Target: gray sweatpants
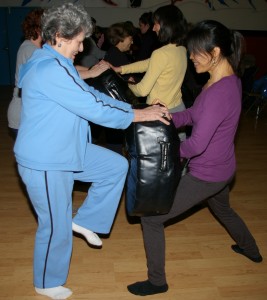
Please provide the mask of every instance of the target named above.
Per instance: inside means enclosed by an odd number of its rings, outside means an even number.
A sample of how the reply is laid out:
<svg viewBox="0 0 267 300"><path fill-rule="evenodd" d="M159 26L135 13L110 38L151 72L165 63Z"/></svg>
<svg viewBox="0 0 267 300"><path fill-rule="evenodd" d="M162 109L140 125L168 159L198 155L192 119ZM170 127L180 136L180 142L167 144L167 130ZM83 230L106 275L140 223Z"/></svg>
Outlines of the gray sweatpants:
<svg viewBox="0 0 267 300"><path fill-rule="evenodd" d="M148 274L148 278L150 282L156 285L163 285L166 283L165 264L165 246L164 223L169 220L181 214L200 202L207 199L208 205L218 219L225 227L238 246L253 256L259 255L259 250L253 237L243 221L230 206L229 199L229 184L232 180L232 176L228 181L218 182L210 182L199 180L188 173L182 177L178 187L172 208L168 214L157 216L142 217L141 221L143 232L143 237L147 260Z"/></svg>

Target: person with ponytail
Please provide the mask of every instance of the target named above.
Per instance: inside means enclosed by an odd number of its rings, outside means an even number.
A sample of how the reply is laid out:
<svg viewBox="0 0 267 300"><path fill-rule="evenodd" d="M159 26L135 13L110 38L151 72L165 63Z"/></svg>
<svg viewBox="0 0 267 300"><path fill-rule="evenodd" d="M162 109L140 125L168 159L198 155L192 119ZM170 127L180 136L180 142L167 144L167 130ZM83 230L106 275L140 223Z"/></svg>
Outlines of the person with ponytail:
<svg viewBox="0 0 267 300"><path fill-rule="evenodd" d="M142 217L141 221L148 268L148 280L137 282L128 286L128 290L133 294L143 296L166 292L168 288L165 271L165 248L164 223L206 200L210 209L219 221L226 229L234 241L230 249L235 253L241 254L253 262L260 263L263 259L260 253L255 240L244 222L230 206L229 197L229 186L235 175L236 164L234 142L235 136L238 126L241 109L242 88L240 79L237 74L244 44L242 35L236 31L232 31L219 22L211 20L206 20L195 25L188 35L187 40L188 51L197 73L209 72L209 79L196 99L192 107L180 112L172 113L172 119L177 128L187 125L192 125L192 135L180 144L180 156L189 160L189 172L182 177L176 192L174 203L169 213L161 216L150 216Z"/></svg>
<svg viewBox="0 0 267 300"><path fill-rule="evenodd" d="M110 66L114 71L123 75L137 73L141 74L146 73L138 83L134 82L129 82L128 86L137 97L145 98L146 103L150 105L154 104L154 99L160 99L163 105L167 107L171 113L184 110L185 106L182 99L182 94L181 87L184 79L187 66L187 53L184 45L188 26L187 21L181 10L176 5L166 5L158 8L153 14L153 30L156 34L161 47L153 51L151 57L140 61L118 67L111 65ZM179 136L182 141L186 138L185 130L180 130Z"/></svg>

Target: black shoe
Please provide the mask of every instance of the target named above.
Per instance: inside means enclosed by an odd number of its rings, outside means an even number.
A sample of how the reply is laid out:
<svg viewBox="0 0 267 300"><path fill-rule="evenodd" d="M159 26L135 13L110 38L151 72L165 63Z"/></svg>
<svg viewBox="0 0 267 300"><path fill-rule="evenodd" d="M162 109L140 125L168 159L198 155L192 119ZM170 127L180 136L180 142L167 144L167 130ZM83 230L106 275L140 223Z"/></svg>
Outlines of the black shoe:
<svg viewBox="0 0 267 300"><path fill-rule="evenodd" d="M127 286L129 292L135 295L144 296L151 295L155 294L162 293L166 292L168 290L168 286L169 285L165 284L161 286L157 286L149 282L151 281L147 280L146 281L138 282L135 283Z"/></svg>
<svg viewBox="0 0 267 300"><path fill-rule="evenodd" d="M258 263L262 262L263 259L261 255L260 254L257 256L251 256L246 254L243 249L242 249L237 245L232 245L231 247L233 251L239 254L243 255L248 258L254 262Z"/></svg>

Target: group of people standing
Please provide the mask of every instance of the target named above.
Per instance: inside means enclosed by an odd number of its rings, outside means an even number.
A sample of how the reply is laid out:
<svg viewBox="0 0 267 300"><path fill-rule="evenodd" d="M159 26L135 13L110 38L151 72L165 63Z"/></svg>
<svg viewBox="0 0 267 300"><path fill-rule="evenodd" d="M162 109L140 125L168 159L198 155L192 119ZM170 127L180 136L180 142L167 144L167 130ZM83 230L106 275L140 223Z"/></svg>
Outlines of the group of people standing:
<svg viewBox="0 0 267 300"><path fill-rule="evenodd" d="M102 59L114 67L119 67L124 65L128 65L136 61L143 60L149 58L153 52L159 45L156 33L152 30L153 24L152 12L146 12L141 15L139 19L139 24L140 30L134 26L131 21L119 22L113 24L104 30L98 38L104 40L101 47L96 46L99 44L97 38L94 42L92 37L85 39L85 51L79 54L75 61L79 65L91 68L92 66L92 61L96 62ZM116 130L91 123L92 134L94 142L98 142L102 133L104 133L105 143L106 147L118 153L122 154L124 145L124 134L122 130ZM130 73L121 75L124 80L136 83L140 81L144 75L144 73L138 72L134 73ZM146 96L138 96L141 103L146 101ZM98 31L97 30L96 22L94 22L94 32Z"/></svg>
<svg viewBox="0 0 267 300"><path fill-rule="evenodd" d="M243 38L240 33L229 29L217 21L207 20L197 23L188 33L186 20L179 8L173 4L160 7L153 13L153 27L161 46L152 52L151 57L129 64L116 66L102 60L90 76L94 78L109 67L122 74L144 72L143 78L137 83L129 82L129 87L136 96L147 96L148 107L144 109L134 109L128 104L109 97L89 86L83 79L87 77L74 66L75 55L83 51L83 40L92 33L93 27L90 17L83 7L72 3L68 3L46 10L42 15L40 32L43 43L20 68L17 84L22 93L22 107L20 124L14 150L20 176L25 184L31 201L38 217L38 227L35 240L34 259L34 285L36 292L54 299L67 299L73 292L64 286L67 280L72 250L72 231L82 234L90 244L101 246L102 242L96 233L109 233L123 190L129 164L123 156L92 143L89 126L90 122L115 129L125 129L133 122L141 122L158 120L168 125L171 118L178 129L186 125L192 125L192 133L187 139L183 138L180 149L181 157L189 160L189 171L182 178L177 189L174 203L169 213L164 215L140 217L148 267L147 279L127 286L130 293L142 296L166 292L168 287L165 271L165 248L164 225L166 221L179 215L204 200L235 241L232 250L255 262L261 262L262 258L254 238L243 221L231 207L229 200L229 186L234 176L236 167L234 141L241 109L241 85L237 72L242 53ZM197 73L209 72L209 79L191 107L185 110L182 99L181 87L187 66L187 52ZM72 219L72 188L75 180L92 183L85 200Z"/></svg>

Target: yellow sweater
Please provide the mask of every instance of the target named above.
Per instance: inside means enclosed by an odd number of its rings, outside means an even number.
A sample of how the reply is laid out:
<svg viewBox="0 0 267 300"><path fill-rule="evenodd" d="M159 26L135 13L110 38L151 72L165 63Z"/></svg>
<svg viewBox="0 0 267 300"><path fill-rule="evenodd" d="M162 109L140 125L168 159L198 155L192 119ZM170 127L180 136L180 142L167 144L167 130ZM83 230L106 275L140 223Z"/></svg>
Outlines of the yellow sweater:
<svg viewBox="0 0 267 300"><path fill-rule="evenodd" d="M122 74L135 73L141 73L146 72L142 80L137 84L129 84L129 87L137 97L142 97L147 96L147 104L152 104L153 100L158 99L170 109L180 105L182 101L181 87L187 67L187 59L186 48L182 46L177 46L173 44L169 44L158 49L153 52L150 59L145 60L122 66Z"/></svg>

